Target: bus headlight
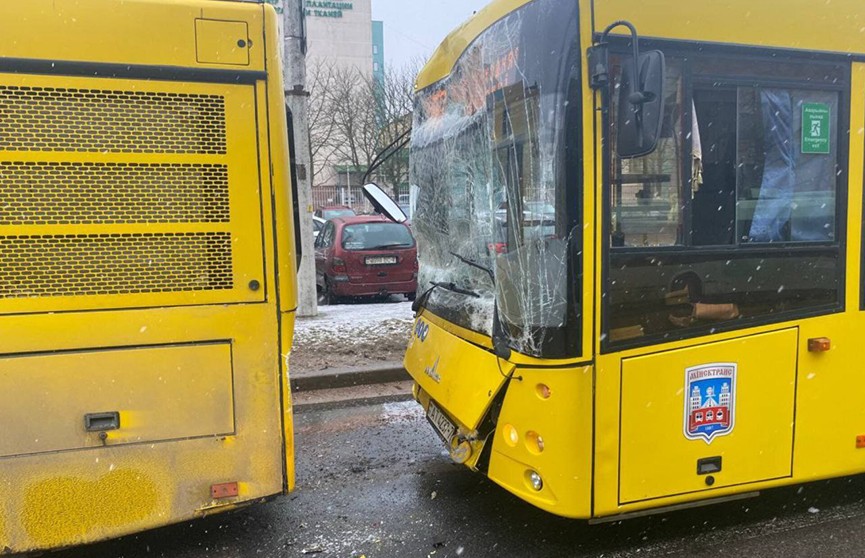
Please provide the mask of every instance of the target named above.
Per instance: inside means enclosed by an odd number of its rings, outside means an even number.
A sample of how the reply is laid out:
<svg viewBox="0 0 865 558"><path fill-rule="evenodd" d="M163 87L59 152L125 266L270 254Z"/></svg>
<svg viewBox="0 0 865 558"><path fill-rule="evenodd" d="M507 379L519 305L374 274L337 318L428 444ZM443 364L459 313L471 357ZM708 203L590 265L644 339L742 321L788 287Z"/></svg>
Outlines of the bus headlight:
<svg viewBox="0 0 865 558"><path fill-rule="evenodd" d="M542 490L543 486L543 481L539 473L535 471L529 471L528 478L530 484L532 488L536 491Z"/></svg>

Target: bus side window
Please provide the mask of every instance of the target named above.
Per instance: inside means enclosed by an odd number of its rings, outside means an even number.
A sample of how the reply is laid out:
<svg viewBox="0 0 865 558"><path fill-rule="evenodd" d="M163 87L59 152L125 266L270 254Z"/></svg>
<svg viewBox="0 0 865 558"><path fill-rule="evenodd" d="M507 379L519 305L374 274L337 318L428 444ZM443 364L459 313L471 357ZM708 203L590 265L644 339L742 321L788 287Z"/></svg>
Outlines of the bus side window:
<svg viewBox="0 0 865 558"><path fill-rule="evenodd" d="M636 160L611 156L608 281L609 318L606 327L612 342L685 330L712 332L719 323L741 328L757 319L777 321L806 310L833 311L839 307L842 278L836 210L844 187L839 137L846 120L840 100L844 78L828 68L806 62L769 65L744 58L733 62L699 58L686 60L684 68L692 73L690 92L682 88L675 62L668 65L668 82L681 85L669 89L668 112L672 115L656 152ZM763 85L773 78L780 85ZM614 118L610 135L616 134Z"/></svg>

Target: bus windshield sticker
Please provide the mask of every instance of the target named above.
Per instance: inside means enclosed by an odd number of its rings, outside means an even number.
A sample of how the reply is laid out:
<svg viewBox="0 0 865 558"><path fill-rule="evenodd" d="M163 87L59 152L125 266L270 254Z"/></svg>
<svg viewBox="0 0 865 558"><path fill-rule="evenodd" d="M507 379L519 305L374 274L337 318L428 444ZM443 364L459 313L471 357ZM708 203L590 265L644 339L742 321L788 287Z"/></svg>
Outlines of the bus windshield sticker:
<svg viewBox="0 0 865 558"><path fill-rule="evenodd" d="M703 439L708 445L714 437L728 434L733 430L735 416L736 382L737 363L714 363L687 368L685 373L684 436L691 440Z"/></svg>
<svg viewBox="0 0 865 558"><path fill-rule="evenodd" d="M830 108L828 104L822 103L802 103L802 139L801 150L803 154L830 154Z"/></svg>

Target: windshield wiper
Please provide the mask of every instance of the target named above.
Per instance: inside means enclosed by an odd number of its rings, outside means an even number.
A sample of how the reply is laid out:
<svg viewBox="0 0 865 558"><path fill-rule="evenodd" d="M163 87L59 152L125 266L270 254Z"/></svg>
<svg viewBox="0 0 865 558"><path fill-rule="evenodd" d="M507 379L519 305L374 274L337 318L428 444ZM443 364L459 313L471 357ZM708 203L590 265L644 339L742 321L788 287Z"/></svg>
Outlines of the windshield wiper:
<svg viewBox="0 0 865 558"><path fill-rule="evenodd" d="M438 287L457 293L480 299L481 295L474 291L460 287L452 282L431 282L431 287L416 297L412 307L413 312L417 312L422 306L424 306L434 290ZM465 264L486 272L494 283L494 273L490 268L461 256L453 252L449 253Z"/></svg>
<svg viewBox="0 0 865 558"><path fill-rule="evenodd" d="M508 340L509 336L502 326L498 314L498 302L494 296L493 301L493 320L491 337L494 353L498 356L506 360L510 359L511 351ZM472 267L486 272L489 276L495 286L495 276L494 272L491 268L469 259L451 251L450 254L462 262Z"/></svg>
<svg viewBox="0 0 865 558"><path fill-rule="evenodd" d="M477 298L481 298L479 294L471 290L462 288L451 282L441 282L431 281L429 288L419 295L416 298L412 305L412 311L416 313L422 306L425 306L426 302L436 288L442 288L449 291Z"/></svg>
<svg viewBox="0 0 865 558"><path fill-rule="evenodd" d="M480 299L481 295L474 291L457 286L454 282L430 282L435 287L440 287L450 291L469 296Z"/></svg>
<svg viewBox="0 0 865 558"><path fill-rule="evenodd" d="M498 357L508 360L511 355L511 351L508 340L509 336L500 323L498 315L498 303L494 296L493 301L493 321L491 338L494 352ZM418 296L412 305L412 310L416 313L426 302L436 288L443 288L450 291L474 297L481 298L478 293L457 286L452 282L431 282L431 287ZM495 276L492 269L479 263L464 257L454 252L449 253L462 262L487 273L495 285Z"/></svg>
<svg viewBox="0 0 865 558"><path fill-rule="evenodd" d="M495 282L494 272L491 268L483 265L479 263L464 257L452 251L451 250L450 254L462 262L470 266L485 272L487 273L493 282Z"/></svg>

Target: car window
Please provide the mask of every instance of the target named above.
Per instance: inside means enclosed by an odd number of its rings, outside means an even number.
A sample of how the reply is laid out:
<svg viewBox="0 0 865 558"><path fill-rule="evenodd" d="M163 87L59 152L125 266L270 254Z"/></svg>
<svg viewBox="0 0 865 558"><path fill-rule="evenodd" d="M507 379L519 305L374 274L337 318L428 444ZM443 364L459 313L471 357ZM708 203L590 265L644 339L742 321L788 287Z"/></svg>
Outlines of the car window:
<svg viewBox="0 0 865 558"><path fill-rule="evenodd" d="M340 209L332 209L322 210L323 218L329 219L341 217L353 216L357 214L352 209L348 208L344 208Z"/></svg>
<svg viewBox="0 0 865 558"><path fill-rule="evenodd" d="M331 246L334 235L334 224L331 222L327 222L324 226L323 231L319 234L320 242L320 247L326 248Z"/></svg>
<svg viewBox="0 0 865 558"><path fill-rule="evenodd" d="M349 225L343 228L342 235L342 247L347 250L368 250L394 248L408 248L414 246L414 240L408 228L401 224L379 222L375 223L366 223Z"/></svg>

